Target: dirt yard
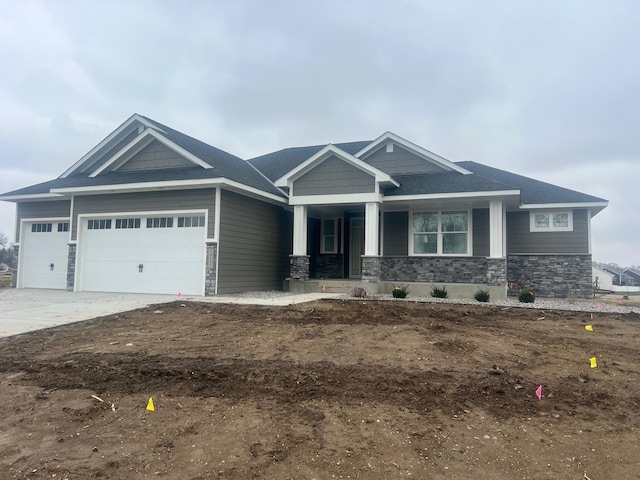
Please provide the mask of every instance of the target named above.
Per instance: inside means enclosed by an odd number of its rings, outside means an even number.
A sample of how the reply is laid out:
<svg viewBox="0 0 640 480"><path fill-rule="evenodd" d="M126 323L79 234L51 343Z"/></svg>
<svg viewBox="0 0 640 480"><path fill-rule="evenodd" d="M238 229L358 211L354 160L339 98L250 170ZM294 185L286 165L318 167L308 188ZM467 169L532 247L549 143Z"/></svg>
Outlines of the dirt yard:
<svg viewBox="0 0 640 480"><path fill-rule="evenodd" d="M174 303L0 340L0 471L3 479L240 479L508 479L640 479L640 315L567 312L492 307L362 301L327 301L284 307L264 307L195 303ZM146 409L151 396L155 411ZM541 400L535 393L542 384Z"/></svg>

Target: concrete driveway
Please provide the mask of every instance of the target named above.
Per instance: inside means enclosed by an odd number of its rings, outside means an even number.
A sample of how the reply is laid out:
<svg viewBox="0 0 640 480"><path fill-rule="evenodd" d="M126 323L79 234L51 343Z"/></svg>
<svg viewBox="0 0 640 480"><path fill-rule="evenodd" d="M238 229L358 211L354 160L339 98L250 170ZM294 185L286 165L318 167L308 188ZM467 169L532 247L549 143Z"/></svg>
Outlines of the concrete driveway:
<svg viewBox="0 0 640 480"><path fill-rule="evenodd" d="M264 297L223 296L205 297L198 297L166 295L86 292L70 292L62 290L32 289L0 289L0 337L8 336L75 322L144 307L150 305L177 301L202 301L216 303L235 303L263 305L285 305L310 301L323 297L336 296L331 294L301 294L297 295L280 293L276 296Z"/></svg>

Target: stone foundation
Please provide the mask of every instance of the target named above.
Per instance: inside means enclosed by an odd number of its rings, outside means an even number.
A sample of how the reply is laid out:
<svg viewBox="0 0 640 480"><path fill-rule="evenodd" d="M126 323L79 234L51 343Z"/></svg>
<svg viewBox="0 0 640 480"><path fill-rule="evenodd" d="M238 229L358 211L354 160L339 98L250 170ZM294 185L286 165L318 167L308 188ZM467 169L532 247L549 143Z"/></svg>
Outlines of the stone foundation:
<svg viewBox="0 0 640 480"><path fill-rule="evenodd" d="M508 280L509 284L521 287L529 287L533 289L536 296L558 298L593 298L592 275L592 258L590 254L585 255L509 255L507 260ZM520 288L509 288L509 294L517 294Z"/></svg>
<svg viewBox="0 0 640 480"><path fill-rule="evenodd" d="M507 263L506 259L502 258L487 258L487 278L486 283L490 286L505 286L507 282Z"/></svg>
<svg viewBox="0 0 640 480"><path fill-rule="evenodd" d="M334 279L339 279L343 277L344 268L343 259L343 255L337 254L319 254L313 256L315 271L315 277L319 278Z"/></svg>
<svg viewBox="0 0 640 480"><path fill-rule="evenodd" d="M75 277L76 255L77 247L78 246L74 243L68 245L68 253L67 276L67 291L74 291Z"/></svg>
<svg viewBox="0 0 640 480"><path fill-rule="evenodd" d="M207 243L206 248L206 258L205 281L205 296L215 295L216 291L217 261L217 243Z"/></svg>
<svg viewBox="0 0 640 480"><path fill-rule="evenodd" d="M309 280L310 255L289 255L290 271L290 278L293 280Z"/></svg>
<svg viewBox="0 0 640 480"><path fill-rule="evenodd" d="M383 257L382 261L380 278L385 281L396 282L455 283L488 284L488 259L484 257L403 257ZM500 268L493 266L498 270Z"/></svg>

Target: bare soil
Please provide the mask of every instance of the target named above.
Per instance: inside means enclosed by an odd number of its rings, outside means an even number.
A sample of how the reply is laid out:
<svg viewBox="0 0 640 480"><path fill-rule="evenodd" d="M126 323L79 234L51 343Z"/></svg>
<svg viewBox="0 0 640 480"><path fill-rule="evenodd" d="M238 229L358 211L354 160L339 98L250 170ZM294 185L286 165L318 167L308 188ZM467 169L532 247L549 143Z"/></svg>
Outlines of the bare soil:
<svg viewBox="0 0 640 480"><path fill-rule="evenodd" d="M640 314L589 313L406 302L324 301L283 307L263 307L197 303L171 303L0 340L0 470L2 479L235 479L434 479L640 479L640 405L639 360ZM155 411L146 409L151 396ZM591 357L596 357L597 367L591 368ZM535 394L542 384L542 399Z"/></svg>

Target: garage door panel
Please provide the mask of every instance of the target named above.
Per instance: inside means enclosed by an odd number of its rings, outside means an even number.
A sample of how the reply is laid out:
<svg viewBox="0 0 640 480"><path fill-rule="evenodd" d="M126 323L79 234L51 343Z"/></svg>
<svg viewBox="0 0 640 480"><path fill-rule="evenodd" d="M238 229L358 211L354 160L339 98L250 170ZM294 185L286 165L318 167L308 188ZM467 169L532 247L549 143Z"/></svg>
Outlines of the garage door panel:
<svg viewBox="0 0 640 480"><path fill-rule="evenodd" d="M21 253L22 259L20 271L20 286L26 288L37 288L66 289L66 283L68 256L68 247L69 233L64 231L58 232L58 221L49 221L44 224L51 224L51 231L32 232L32 222L25 222L21 238Z"/></svg>
<svg viewBox="0 0 640 480"><path fill-rule="evenodd" d="M79 285L80 290L174 294L178 293L201 295L204 286L205 238L205 228L178 228L175 217L172 228L147 228L146 217L141 217L140 228L119 229L88 230L84 221L81 253L81 277Z"/></svg>

